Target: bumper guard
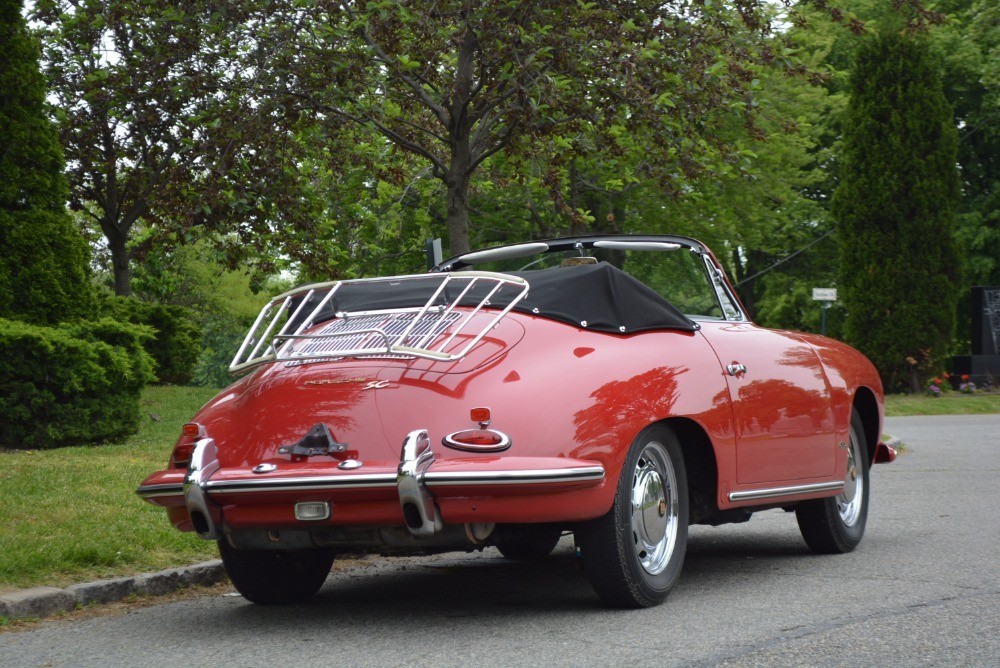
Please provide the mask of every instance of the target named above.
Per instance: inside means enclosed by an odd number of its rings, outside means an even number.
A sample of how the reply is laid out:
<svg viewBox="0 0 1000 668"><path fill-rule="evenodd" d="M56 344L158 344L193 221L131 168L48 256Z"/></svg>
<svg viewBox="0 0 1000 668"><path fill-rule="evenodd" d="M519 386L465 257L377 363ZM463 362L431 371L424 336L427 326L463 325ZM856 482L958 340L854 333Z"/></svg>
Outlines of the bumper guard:
<svg viewBox="0 0 1000 668"><path fill-rule="evenodd" d="M210 438L203 438L196 443L183 487L184 501L198 537L207 540L216 540L220 538L221 512L217 505L208 499L204 491L204 484L220 467L218 460L218 452L214 440Z"/></svg>
<svg viewBox="0 0 1000 668"><path fill-rule="evenodd" d="M432 496L424 483L424 475L434 461L434 455L431 449L427 430L416 430L409 433L405 439L401 453L401 459L397 473L397 488L406 526L414 537L430 537L441 531L443 523L438 513Z"/></svg>

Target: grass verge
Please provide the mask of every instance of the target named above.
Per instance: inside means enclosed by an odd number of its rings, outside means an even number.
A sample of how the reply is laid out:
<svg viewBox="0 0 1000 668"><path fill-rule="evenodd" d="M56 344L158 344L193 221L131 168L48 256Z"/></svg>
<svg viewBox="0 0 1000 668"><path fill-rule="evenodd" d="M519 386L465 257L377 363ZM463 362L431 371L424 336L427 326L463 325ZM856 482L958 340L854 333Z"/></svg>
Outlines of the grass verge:
<svg viewBox="0 0 1000 668"><path fill-rule="evenodd" d="M974 394L965 394L957 392L949 392L939 397L915 395L890 395L886 397L886 416L891 417L926 415L955 415L978 414L1000 414L1000 392L978 392Z"/></svg>
<svg viewBox="0 0 1000 668"><path fill-rule="evenodd" d="M148 387L143 396L143 417L139 432L122 443L38 451L0 451L0 590L44 585L57 586L165 569L216 557L214 544L197 539L193 534L178 532L167 522L164 511L142 501L133 491L149 473L163 468L181 427L217 390L186 387Z"/></svg>

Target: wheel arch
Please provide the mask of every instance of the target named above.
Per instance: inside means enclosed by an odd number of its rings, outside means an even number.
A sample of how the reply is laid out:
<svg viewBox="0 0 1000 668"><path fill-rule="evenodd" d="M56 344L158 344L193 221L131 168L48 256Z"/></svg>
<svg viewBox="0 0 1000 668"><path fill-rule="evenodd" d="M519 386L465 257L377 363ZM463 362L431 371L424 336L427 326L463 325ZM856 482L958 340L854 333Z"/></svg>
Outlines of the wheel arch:
<svg viewBox="0 0 1000 668"><path fill-rule="evenodd" d="M852 407L858 414L862 422L868 448L867 456L869 465L873 463L880 436L880 417L877 399L874 392L868 388L863 386L858 388L855 394Z"/></svg>
<svg viewBox="0 0 1000 668"><path fill-rule="evenodd" d="M714 447L707 433L699 423L689 418L681 417L663 419L659 423L671 428L679 439L684 458L685 470L687 476L690 502L690 523L696 523L719 512L717 500L718 478L718 469Z"/></svg>

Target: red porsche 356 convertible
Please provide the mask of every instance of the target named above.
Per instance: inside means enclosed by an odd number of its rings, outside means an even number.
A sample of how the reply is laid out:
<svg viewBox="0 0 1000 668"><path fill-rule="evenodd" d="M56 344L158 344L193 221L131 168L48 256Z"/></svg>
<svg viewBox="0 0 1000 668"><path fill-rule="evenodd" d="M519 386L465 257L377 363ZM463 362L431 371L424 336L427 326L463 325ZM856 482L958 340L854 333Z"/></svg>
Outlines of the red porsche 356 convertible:
<svg viewBox="0 0 1000 668"><path fill-rule="evenodd" d="M571 530L595 591L610 606L652 606L665 598L681 573L690 525L746 521L753 512L778 507L793 510L806 543L817 553L847 552L859 544L866 526L870 464L894 459L895 451L879 441L884 404L879 376L866 358L844 344L820 336L764 329L750 322L713 254L694 239L658 236L593 236L530 242L467 253L444 262L428 274L342 281L304 286L275 298L263 309L230 367L244 376L203 407L183 429L165 469L149 476L137 490L142 498L165 509L174 527L217 542L224 565L239 593L258 604L290 602L310 597L322 586L336 553L407 554L496 547L509 558L542 558Z"/></svg>

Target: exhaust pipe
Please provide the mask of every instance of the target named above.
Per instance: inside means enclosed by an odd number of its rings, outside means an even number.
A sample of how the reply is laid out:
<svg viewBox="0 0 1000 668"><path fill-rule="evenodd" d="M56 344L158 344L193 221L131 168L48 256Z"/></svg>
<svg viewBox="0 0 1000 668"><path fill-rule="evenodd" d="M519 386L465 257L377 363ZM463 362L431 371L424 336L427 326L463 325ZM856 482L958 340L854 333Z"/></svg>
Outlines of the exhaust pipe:
<svg viewBox="0 0 1000 668"><path fill-rule="evenodd" d="M426 430L416 430L409 433L405 438L401 453L401 459L397 474L397 488L406 526L410 533L416 537L430 537L441 531L443 523L438 514L433 498L423 482L424 475L435 459Z"/></svg>

